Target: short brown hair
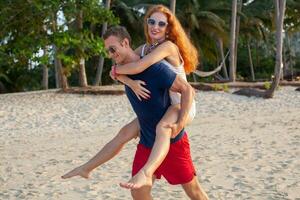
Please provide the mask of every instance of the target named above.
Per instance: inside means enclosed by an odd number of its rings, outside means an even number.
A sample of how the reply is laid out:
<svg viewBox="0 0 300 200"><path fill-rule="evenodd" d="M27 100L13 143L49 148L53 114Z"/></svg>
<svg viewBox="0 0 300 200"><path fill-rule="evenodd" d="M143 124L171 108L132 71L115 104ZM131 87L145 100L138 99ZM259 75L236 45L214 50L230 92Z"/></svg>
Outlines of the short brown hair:
<svg viewBox="0 0 300 200"><path fill-rule="evenodd" d="M104 40L111 36L114 36L120 39L121 40L125 40L123 39L127 38L129 42L130 47L131 45L131 38L126 28L122 26L116 25L118 26L113 26L107 29L108 30L104 33L103 38Z"/></svg>

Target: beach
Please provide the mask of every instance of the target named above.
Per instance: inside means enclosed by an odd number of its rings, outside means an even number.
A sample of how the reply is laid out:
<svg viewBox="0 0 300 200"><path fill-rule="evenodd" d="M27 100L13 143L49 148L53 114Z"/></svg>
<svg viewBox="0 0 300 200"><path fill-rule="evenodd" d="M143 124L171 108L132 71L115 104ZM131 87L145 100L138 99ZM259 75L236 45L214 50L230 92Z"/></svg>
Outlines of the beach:
<svg viewBox="0 0 300 200"><path fill-rule="evenodd" d="M57 93L55 89L50 91L7 94L0 95L0 199L28 199L33 200L56 199L69 200L92 199L131 199L130 191L119 187L119 183L129 180L131 173L131 167L138 139L129 142L117 157L92 172L90 179L85 179L77 177L65 180L60 178L63 174L85 162L99 151L105 143L115 136L121 127L132 120L135 116L125 95L86 95ZM196 91L196 98L197 113L193 122L186 128L191 146L192 158L196 168L199 181L211 199L230 200L244 199L265 200L300 200L300 92L295 91L295 87L285 86L276 91L273 99L267 99L239 96L224 92L210 92ZM163 200L188 199L180 186L169 185L163 178L154 182L152 193L154 198Z"/></svg>

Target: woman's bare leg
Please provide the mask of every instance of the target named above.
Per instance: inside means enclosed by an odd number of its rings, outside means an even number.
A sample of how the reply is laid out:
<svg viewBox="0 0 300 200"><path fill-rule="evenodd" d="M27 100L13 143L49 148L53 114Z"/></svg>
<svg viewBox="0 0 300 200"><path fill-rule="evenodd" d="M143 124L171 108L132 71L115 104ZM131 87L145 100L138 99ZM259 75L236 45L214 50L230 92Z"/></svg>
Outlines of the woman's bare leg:
<svg viewBox="0 0 300 200"><path fill-rule="evenodd" d="M157 126L155 142L148 160L141 170L134 176L133 176L129 182L125 183L120 183L121 187L129 189L134 189L139 188L143 186L152 186L152 177L155 171L161 164L165 158L169 150L170 146L170 142L172 131L171 129L166 127L166 125L176 123L179 115L180 109L180 105L171 105Z"/></svg>
<svg viewBox="0 0 300 200"><path fill-rule="evenodd" d="M140 127L137 119L135 117L135 119L123 127L121 129L117 135L109 142L92 158L89 161L82 165L74 169L62 176L63 179L72 178L70 177L76 176L80 176L84 178L88 178L91 171L106 162L113 158L114 156L118 154L124 145L125 144L132 139L138 137L139 135Z"/></svg>
<svg viewBox="0 0 300 200"><path fill-rule="evenodd" d="M132 188L131 193L133 200L153 200L152 195L151 197L151 192L152 186L144 186L142 187L137 189L133 189ZM152 178L152 179L153 184L156 178L154 175Z"/></svg>

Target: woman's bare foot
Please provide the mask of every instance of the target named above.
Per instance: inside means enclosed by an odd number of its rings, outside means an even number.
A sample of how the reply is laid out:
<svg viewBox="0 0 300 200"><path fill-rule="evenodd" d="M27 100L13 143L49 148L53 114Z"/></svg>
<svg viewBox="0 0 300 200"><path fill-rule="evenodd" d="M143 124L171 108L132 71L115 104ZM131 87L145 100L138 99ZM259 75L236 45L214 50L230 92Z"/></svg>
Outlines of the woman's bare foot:
<svg viewBox="0 0 300 200"><path fill-rule="evenodd" d="M136 189L140 188L144 186L152 186L152 177L147 175L147 174L144 170L140 170L134 177L132 177L130 181L126 183L120 183L120 186L124 188L131 189Z"/></svg>
<svg viewBox="0 0 300 200"><path fill-rule="evenodd" d="M76 176L80 176L87 179L89 178L90 171L88 171L83 167L85 166L80 166L76 168L67 173L60 178L66 179L69 178Z"/></svg>

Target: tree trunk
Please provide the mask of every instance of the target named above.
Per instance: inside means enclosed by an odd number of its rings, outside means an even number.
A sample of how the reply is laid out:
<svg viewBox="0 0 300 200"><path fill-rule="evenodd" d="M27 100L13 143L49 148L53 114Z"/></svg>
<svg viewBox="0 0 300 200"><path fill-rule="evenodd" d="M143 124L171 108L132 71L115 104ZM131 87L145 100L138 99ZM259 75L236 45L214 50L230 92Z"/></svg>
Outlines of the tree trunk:
<svg viewBox="0 0 300 200"><path fill-rule="evenodd" d="M53 45L54 58L55 72L56 84L56 88L60 88L67 89L68 87L67 78L64 72L64 70L60 59L57 57L58 53L58 49L54 43ZM53 13L52 20L52 30L54 34L57 30L56 25L57 19L56 14L58 13Z"/></svg>
<svg viewBox="0 0 300 200"><path fill-rule="evenodd" d="M258 43L259 42L255 41L255 51L256 63L256 67L259 67L260 65L259 59L258 48Z"/></svg>
<svg viewBox="0 0 300 200"><path fill-rule="evenodd" d="M60 80L61 80L59 68L58 63L57 53L57 49L55 44L51 45L53 46L54 60L55 77L56 88L61 88L61 85ZM56 13L52 13L52 29L53 33L55 33L57 29L56 27L57 25L57 20Z"/></svg>
<svg viewBox="0 0 300 200"><path fill-rule="evenodd" d="M104 62L104 57L100 56L97 66L97 68L95 80L93 85L95 86L102 85L102 77ZM101 36L103 36L107 29L107 23L104 23L102 27L102 31ZM106 0L105 4L105 8L109 10L110 8L111 0Z"/></svg>
<svg viewBox="0 0 300 200"><path fill-rule="evenodd" d="M275 10L276 16L276 48L277 46L276 55L276 63L274 73L275 73L275 77L273 81L272 82L271 87L266 93L266 98L272 98L274 95L275 89L278 87L280 79L280 76L282 72L282 57L283 37L283 25L285 9L286 4L286 0L274 0L275 2L275 6L276 12Z"/></svg>
<svg viewBox="0 0 300 200"><path fill-rule="evenodd" d="M0 94L5 93L7 92L6 88L2 82L0 80Z"/></svg>
<svg viewBox="0 0 300 200"><path fill-rule="evenodd" d="M287 63L286 49L284 43L285 43L283 39L282 54L282 73L281 71L280 79L281 81L284 80L284 75L288 74L287 73L287 65L286 61Z"/></svg>
<svg viewBox="0 0 300 200"><path fill-rule="evenodd" d="M216 39L218 40L218 46L220 51L221 57L223 64L222 68L223 74L226 80L230 79L228 77L228 76L226 64L226 62L223 62L225 59L223 47L223 40L220 38Z"/></svg>
<svg viewBox="0 0 300 200"><path fill-rule="evenodd" d="M285 64L286 67L288 72L287 71L287 75L291 77L291 80L293 80L293 51L291 45L290 35L287 32L286 37L286 47L288 50L288 56L287 56L288 58Z"/></svg>
<svg viewBox="0 0 300 200"><path fill-rule="evenodd" d="M43 64L43 72L42 87L45 91L46 90L48 89L48 68L46 64Z"/></svg>
<svg viewBox="0 0 300 200"><path fill-rule="evenodd" d="M251 74L252 81L255 81L254 66L253 67L252 55L250 45L250 41L248 38L247 42L248 54L249 58L249 62L250 66Z"/></svg>
<svg viewBox="0 0 300 200"><path fill-rule="evenodd" d="M236 30L236 25L237 7L237 0L232 0L232 10L231 25L230 50L230 70L229 77L230 81L235 82L236 80L236 75L235 70L236 72L235 59L235 52Z"/></svg>
<svg viewBox="0 0 300 200"><path fill-rule="evenodd" d="M46 64L44 64L42 65L43 69L43 75L42 84L42 88L46 90L48 89L48 68ZM47 55L47 51L45 47L44 49L43 49L45 57Z"/></svg>
<svg viewBox="0 0 300 200"><path fill-rule="evenodd" d="M170 0L170 9L175 16L176 3L176 0Z"/></svg>
<svg viewBox="0 0 300 200"><path fill-rule="evenodd" d="M80 58L79 65L79 82L81 87L86 87L88 86L86 74L85 65L85 60L84 58Z"/></svg>
<svg viewBox="0 0 300 200"><path fill-rule="evenodd" d="M68 88L68 84L66 75L63 67L62 64L61 60L58 57L57 59L58 51L58 50L55 45L53 45L55 54L54 53L55 59L54 57L55 61L55 67L57 71L56 74L57 72L57 77L59 81L58 80L59 84L59 88L67 89Z"/></svg>
<svg viewBox="0 0 300 200"><path fill-rule="evenodd" d="M64 70L60 59L56 60L58 61L58 65L60 76L60 82L61 88L65 90L66 89L68 88L68 84L66 74L65 76L65 72Z"/></svg>
<svg viewBox="0 0 300 200"><path fill-rule="evenodd" d="M237 15L236 25L236 29L235 44L234 62L235 69L234 70L235 76L236 74L237 68L237 64L238 44L239 38L240 22L240 15ZM241 13L242 9L242 4L243 6L242 0L238 0L237 11L237 12Z"/></svg>
<svg viewBox="0 0 300 200"><path fill-rule="evenodd" d="M79 58L79 85L82 87L86 87L88 86L87 81L85 66L85 60L82 56L82 53L83 49L79 49L81 48L77 49L77 54ZM77 24L77 31L81 34L83 27L83 12L81 9L78 11L77 20L76 18Z"/></svg>
<svg viewBox="0 0 300 200"><path fill-rule="evenodd" d="M57 56L56 57L56 52L54 52L55 57L54 60L55 74L55 78L56 88L61 88L61 84L60 80L61 80L59 68L59 66L58 61L59 63Z"/></svg>

